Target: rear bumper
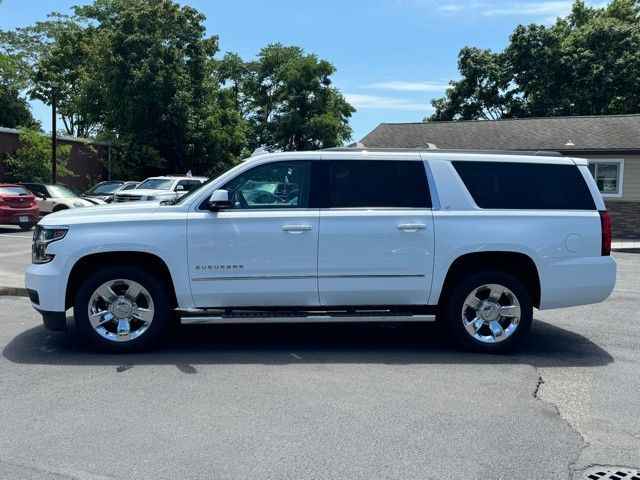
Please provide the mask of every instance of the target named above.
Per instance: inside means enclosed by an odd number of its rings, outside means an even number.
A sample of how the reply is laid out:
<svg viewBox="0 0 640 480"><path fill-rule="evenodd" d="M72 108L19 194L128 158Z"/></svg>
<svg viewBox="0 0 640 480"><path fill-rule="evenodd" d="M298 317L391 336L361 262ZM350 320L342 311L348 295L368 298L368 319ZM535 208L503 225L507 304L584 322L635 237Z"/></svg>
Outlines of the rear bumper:
<svg viewBox="0 0 640 480"><path fill-rule="evenodd" d="M12 225L27 224L34 224L38 222L39 218L39 208L33 208L21 209L2 207L4 208L0 208L0 224L8 224Z"/></svg>
<svg viewBox="0 0 640 480"><path fill-rule="evenodd" d="M549 259L544 269L540 272L541 288L541 310L597 303L607 299L615 287L617 266L613 257L609 256L587 257L565 259Z"/></svg>

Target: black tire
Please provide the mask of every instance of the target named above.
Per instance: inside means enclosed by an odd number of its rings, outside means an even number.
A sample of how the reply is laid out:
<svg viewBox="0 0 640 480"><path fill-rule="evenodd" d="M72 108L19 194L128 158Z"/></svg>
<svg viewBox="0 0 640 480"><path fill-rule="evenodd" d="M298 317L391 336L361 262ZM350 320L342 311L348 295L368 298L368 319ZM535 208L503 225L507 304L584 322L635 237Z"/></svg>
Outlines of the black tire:
<svg viewBox="0 0 640 480"><path fill-rule="evenodd" d="M24 231L28 231L32 229L33 228L35 224L31 223L27 223L25 224L21 224L19 225L20 229Z"/></svg>
<svg viewBox="0 0 640 480"><path fill-rule="evenodd" d="M482 353L506 353L511 351L515 348L526 338L531 326L533 315L532 299L529 293L522 283L514 276L501 272L485 272L472 274L459 280L446 297L442 310L443 320L447 333L456 346L464 350ZM473 315L474 309L468 306L465 314L463 308L468 295L489 284L496 284L507 288L520 305L520 317L516 327L510 335L502 340L494 343L486 343L474 337L465 327L463 321L463 314L468 321ZM478 337L491 337L489 326L487 325L478 330ZM510 325L513 320L501 317L499 321L506 325ZM500 304L510 302L505 302L506 297L502 297ZM483 289L478 292L483 294ZM490 338L484 340L490 342Z"/></svg>
<svg viewBox="0 0 640 480"><path fill-rule="evenodd" d="M56 206L52 211L52 213L54 213L63 210L69 209L69 207L65 205L58 205L60 206Z"/></svg>
<svg viewBox="0 0 640 480"><path fill-rule="evenodd" d="M97 350L112 353L130 353L142 351L150 348L156 344L165 336L172 324L173 315L166 287L151 274L139 268L125 265L115 265L102 268L89 276L81 285L77 292L73 307L74 314L71 329L82 341ZM103 337L93 328L89 320L89 303L95 291L103 284L115 279L124 279L136 282L146 289L153 302L154 310L152 320L146 331L137 338L122 342L113 341Z"/></svg>

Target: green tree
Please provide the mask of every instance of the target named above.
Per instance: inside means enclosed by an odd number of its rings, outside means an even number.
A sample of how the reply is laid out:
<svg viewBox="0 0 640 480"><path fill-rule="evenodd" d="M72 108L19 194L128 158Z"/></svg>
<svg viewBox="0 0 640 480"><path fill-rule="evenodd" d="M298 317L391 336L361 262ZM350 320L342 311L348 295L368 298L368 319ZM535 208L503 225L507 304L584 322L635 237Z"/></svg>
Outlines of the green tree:
<svg viewBox="0 0 640 480"><path fill-rule="evenodd" d="M19 139L22 146L4 160L4 169L7 176L14 181L21 182L49 182L51 178L51 138L44 136L37 130L22 127ZM57 145L57 171L60 176L75 176L66 166L71 149L71 145Z"/></svg>
<svg viewBox="0 0 640 480"><path fill-rule="evenodd" d="M26 99L21 96L20 91L20 83L16 77L16 68L13 61L10 57L0 55L0 126L10 128L15 128L19 125L26 125L33 128L38 128L39 124L33 117L30 108Z"/></svg>
<svg viewBox="0 0 640 480"><path fill-rule="evenodd" d="M218 69L221 80L228 83L238 110L249 123L251 130L248 146L252 149L262 145L272 149L289 150L305 150L337 146L350 139L352 131L347 122L355 110L332 84L331 77L336 67L324 60L319 60L314 54L306 54L301 47L272 44L262 49L255 61L243 63L237 55L226 55Z"/></svg>
<svg viewBox="0 0 640 480"><path fill-rule="evenodd" d="M512 75L508 64L508 60L504 54L470 47L466 47L461 50L458 60L458 66L462 80L449 82L451 86L446 90L446 97L431 101L436 110L430 120L446 120L459 119L463 120L492 119L517 116L523 114L523 101L512 81Z"/></svg>
<svg viewBox="0 0 640 480"><path fill-rule="evenodd" d="M93 103L92 116L106 132L114 132L122 146L123 155L131 168L131 174L139 176L160 171L185 172L190 169L201 174L211 173L224 168L235 160L244 143L240 116L230 110L213 74L214 63L213 58L218 49L216 37L205 36L204 16L191 7L182 7L170 0L97 0L92 4L75 10L78 15L96 24L96 49L101 52L92 68L92 76L99 79L100 85L94 90L98 98Z"/></svg>
<svg viewBox="0 0 640 480"><path fill-rule="evenodd" d="M84 25L79 17L51 13L47 20L14 30L0 32L0 51L16 65L16 76L19 80L22 88L27 89L30 98L40 100L51 106L53 82L57 82L56 94L58 111L67 134L74 136L87 136L95 130L96 125L86 121L82 103L91 101L91 92L86 85L92 78L92 68L95 50L92 35L95 30L91 25Z"/></svg>
<svg viewBox="0 0 640 480"><path fill-rule="evenodd" d="M431 101L437 111L428 120L445 120L491 118L519 116L541 116L640 113L640 0L614 0L603 8L589 8L581 0L574 3L571 14L564 18L560 18L550 27L534 24L516 27L505 50L498 53L468 48L461 50L459 65L462 79L453 82L443 98Z"/></svg>

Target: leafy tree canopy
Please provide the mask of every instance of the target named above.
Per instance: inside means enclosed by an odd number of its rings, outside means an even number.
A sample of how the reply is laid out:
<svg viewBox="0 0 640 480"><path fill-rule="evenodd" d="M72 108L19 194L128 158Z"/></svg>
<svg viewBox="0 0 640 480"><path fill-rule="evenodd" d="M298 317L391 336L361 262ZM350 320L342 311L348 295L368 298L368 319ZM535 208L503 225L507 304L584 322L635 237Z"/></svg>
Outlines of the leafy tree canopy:
<svg viewBox="0 0 640 480"><path fill-rule="evenodd" d="M38 123L33 117L26 99L21 96L20 91L21 83L19 79L18 69L13 59L7 56L0 55L0 126L11 128L15 128L19 125L24 125L35 128L40 127Z"/></svg>
<svg viewBox="0 0 640 480"><path fill-rule="evenodd" d="M352 132L348 122L355 109L349 104L338 90L332 86L331 76L335 71L335 67L327 61L318 59L314 54L306 54L301 47L272 44L262 49L256 60L244 63L236 54L227 54L220 63L218 70L221 80L227 83L238 110L249 123L251 130L249 145L251 149L263 145L271 149L286 150L303 150L335 147L350 139Z"/></svg>
<svg viewBox="0 0 640 480"><path fill-rule="evenodd" d="M15 153L4 160L4 167L5 173L12 181L21 182L37 182L48 183L51 179L51 137L43 136L40 131L22 127L19 139L22 145ZM58 145L57 171L60 176L75 176L66 166L71 150L71 145Z"/></svg>
<svg viewBox="0 0 640 480"><path fill-rule="evenodd" d="M603 8L589 8L581 0L574 3L571 14L549 27L533 24L527 26L519 25L510 37L510 43L502 53L468 47L461 50L458 61L461 80L451 81L445 97L431 101L436 111L428 120L461 120L537 116L640 113L640 0L614 0Z"/></svg>
<svg viewBox="0 0 640 480"><path fill-rule="evenodd" d="M195 9L169 0L95 0L89 4L73 8L70 16L52 12L45 21L11 31L0 31L0 55L12 62L16 84L32 98L50 104L54 93L66 133L75 136L89 136L113 142L115 146L113 168L123 176L138 178L159 173L180 173L191 170L196 174L212 175L220 172L260 145L282 150L314 149L339 145L352 136L348 121L354 110L332 84L333 65L296 47L286 47L279 44L266 46L254 61L244 62L238 55L228 54L218 60L218 38L206 34L203 15Z"/></svg>

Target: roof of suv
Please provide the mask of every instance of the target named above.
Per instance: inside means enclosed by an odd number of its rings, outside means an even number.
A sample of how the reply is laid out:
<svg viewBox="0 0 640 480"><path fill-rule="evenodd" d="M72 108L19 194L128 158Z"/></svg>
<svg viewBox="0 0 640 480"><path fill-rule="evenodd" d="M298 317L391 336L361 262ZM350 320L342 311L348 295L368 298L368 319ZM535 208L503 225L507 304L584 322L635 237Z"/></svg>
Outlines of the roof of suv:
<svg viewBox="0 0 640 480"><path fill-rule="evenodd" d="M418 154L436 159L448 161L491 161L541 163L570 164L587 165L587 160L565 156L558 152L536 151L509 151L477 150L450 150L432 148L402 149L354 147L338 147L329 149L303 152L280 152L263 154L250 157L244 160L250 163L271 158L287 159L292 157L299 159L345 159L362 160L369 159L373 160L386 159L408 159L419 160Z"/></svg>

